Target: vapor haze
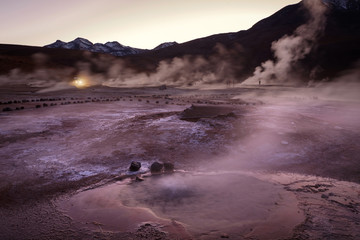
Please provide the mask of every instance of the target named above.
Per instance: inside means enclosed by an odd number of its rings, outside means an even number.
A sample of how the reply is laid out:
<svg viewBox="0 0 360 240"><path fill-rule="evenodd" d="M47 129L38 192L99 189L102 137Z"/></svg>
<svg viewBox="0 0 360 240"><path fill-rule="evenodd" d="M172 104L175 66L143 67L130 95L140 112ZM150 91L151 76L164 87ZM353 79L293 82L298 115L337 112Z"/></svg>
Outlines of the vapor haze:
<svg viewBox="0 0 360 240"><path fill-rule="evenodd" d="M273 42L271 48L274 54L275 60L269 60L263 63L255 69L253 76L247 79L244 83L247 84L255 84L261 81L265 83L283 83L296 81L298 79L294 79L294 70L295 64L309 54L312 49L316 47L317 41L323 32L326 19L325 13L327 9L321 0L302 0L303 6L310 12L310 18L307 23L298 27L292 35L286 35L278 40Z"/></svg>
<svg viewBox="0 0 360 240"><path fill-rule="evenodd" d="M46 67L46 63L51 58L41 53L37 53L32 56L35 68L32 73L26 73L16 69L12 70L9 75L2 78L0 84L25 84L30 86L43 88L41 92L62 90L68 88L74 88L74 78L80 78L86 82L86 86L102 85L112 87L144 87L166 85L177 87L190 87L199 88L209 86L225 86L230 84L236 82L235 72L241 70L241 55L243 51L242 47L238 45L229 50L219 43L214 48L214 54L206 58L201 56L186 56L160 61L155 71L149 72L139 72L127 66L126 60L121 59L117 59L111 56L95 55L90 52L84 52L84 60L77 62L74 66L61 69L52 69Z"/></svg>
<svg viewBox="0 0 360 240"><path fill-rule="evenodd" d="M164 84L179 87L200 87L208 85L229 83L235 81L234 70L242 67L235 64L233 59L241 54L242 50L241 46L237 46L233 50L229 50L220 44L217 44L214 49L216 53L207 59L200 56L190 56L178 57L168 60L164 60L159 63L155 72L149 73L138 73L133 70L126 67L123 61L118 61L111 65L108 70L108 79L101 84L113 87L127 87L158 86Z"/></svg>

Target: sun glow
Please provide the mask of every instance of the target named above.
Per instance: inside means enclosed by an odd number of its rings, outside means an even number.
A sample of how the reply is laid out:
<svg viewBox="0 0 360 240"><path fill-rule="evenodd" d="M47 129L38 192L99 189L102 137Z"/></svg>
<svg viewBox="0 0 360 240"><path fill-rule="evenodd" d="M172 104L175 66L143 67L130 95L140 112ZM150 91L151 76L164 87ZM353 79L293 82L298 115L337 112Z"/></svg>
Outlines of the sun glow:
<svg viewBox="0 0 360 240"><path fill-rule="evenodd" d="M73 85L78 88L85 88L89 86L89 85L85 79L83 78L74 78L73 83L72 81L72 85Z"/></svg>

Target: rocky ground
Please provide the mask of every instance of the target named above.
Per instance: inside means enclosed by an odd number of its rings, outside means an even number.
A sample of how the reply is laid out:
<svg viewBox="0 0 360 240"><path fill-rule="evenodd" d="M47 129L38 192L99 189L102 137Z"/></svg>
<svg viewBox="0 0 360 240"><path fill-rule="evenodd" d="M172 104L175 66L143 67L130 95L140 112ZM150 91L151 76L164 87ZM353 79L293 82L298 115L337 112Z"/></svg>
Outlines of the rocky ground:
<svg viewBox="0 0 360 240"><path fill-rule="evenodd" d="M293 93L293 89L255 88L243 88L219 90L143 89L114 89L101 87L45 93L19 86L1 89L0 138L0 214L0 239L215 239L220 238L243 239L356 239L360 237L359 229L360 129L358 121L360 114L357 102L332 101L316 96ZM156 178L146 175L154 161L174 163L177 173L159 185ZM89 213L83 219L76 215L91 205L88 201L75 202L89 196L112 196L111 211L108 205L92 205L105 217L98 219ZM108 211L118 213L119 218L117 226L110 228ZM128 171L131 161L140 161L142 166L140 171L133 173ZM219 196L208 201L188 191L206 196ZM184 174L195 181L179 180L177 174ZM143 182L136 182L135 175L145 175ZM121 195L103 194L104 189ZM133 189L149 193L138 195ZM122 225L125 221L131 223L129 228ZM199 208L199 202L209 208ZM187 204L178 204L180 198ZM208 222L201 220L207 214ZM190 209L202 209L193 213ZM224 214L229 210L235 214ZM211 212L210 208L220 210Z"/></svg>

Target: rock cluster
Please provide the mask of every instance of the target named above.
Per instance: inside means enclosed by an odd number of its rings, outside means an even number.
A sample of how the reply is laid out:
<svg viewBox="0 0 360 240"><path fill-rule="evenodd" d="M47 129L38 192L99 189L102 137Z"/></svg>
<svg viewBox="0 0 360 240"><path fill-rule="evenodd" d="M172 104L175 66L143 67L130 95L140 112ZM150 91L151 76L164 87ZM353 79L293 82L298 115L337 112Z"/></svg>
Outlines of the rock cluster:
<svg viewBox="0 0 360 240"><path fill-rule="evenodd" d="M153 174L170 173L174 172L174 164L169 162L162 163L158 162L155 162L151 164L150 168L150 172ZM129 171L134 172L136 172L140 170L141 166L141 162L136 161L132 161L129 168Z"/></svg>
<svg viewBox="0 0 360 240"><path fill-rule="evenodd" d="M151 166L150 169L151 173L154 174L159 174L164 172L166 173L170 173L174 171L174 164L172 163L167 162L165 163L154 162Z"/></svg>

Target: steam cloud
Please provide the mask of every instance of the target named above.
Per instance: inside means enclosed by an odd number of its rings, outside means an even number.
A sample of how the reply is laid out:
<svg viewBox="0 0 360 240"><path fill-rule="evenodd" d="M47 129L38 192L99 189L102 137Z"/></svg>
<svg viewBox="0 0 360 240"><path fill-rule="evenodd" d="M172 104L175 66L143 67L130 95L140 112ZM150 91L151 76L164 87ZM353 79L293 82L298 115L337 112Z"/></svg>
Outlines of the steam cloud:
<svg viewBox="0 0 360 240"><path fill-rule="evenodd" d="M288 82L291 77L293 68L297 62L305 57L314 47L318 38L320 37L324 29L324 26L326 19L325 13L327 9L321 0L303 0L302 3L308 10L310 14L310 18L307 23L298 27L293 34L289 36L287 34L278 40L273 42L271 48L274 53L275 61L269 60L263 63L255 69L254 75L243 82L247 84L254 84L260 81L268 83L274 81L283 83Z"/></svg>
<svg viewBox="0 0 360 240"><path fill-rule="evenodd" d="M164 84L177 87L185 87L222 86L235 82L235 72L242 67L238 64L243 48L238 45L231 49L227 49L222 44L217 44L214 48L214 54L208 57L196 56L192 56L176 57L172 59L160 61L155 71L149 72L139 72L128 66L126 60L104 55L95 56L90 52L85 52L83 60L76 63L75 66L59 69L51 69L46 67L46 63L51 59L47 56L40 53L34 54L32 57L35 67L34 71L30 73L25 73L17 69L13 69L8 76L0 76L0 84L26 84L30 86L43 88L41 92L55 91L67 89L75 87L71 84L75 75L86 80L88 86L101 85L112 87L140 87L159 86Z"/></svg>
<svg viewBox="0 0 360 240"><path fill-rule="evenodd" d="M234 59L234 56L238 56L242 49L240 46L230 51L220 44L216 44L215 49L216 53L207 59L199 56L185 56L181 58L177 57L170 60L164 60L159 63L155 72L151 73L138 73L131 69L125 67L123 61L118 61L109 68L107 80L102 83L104 85L114 87L153 86L158 86L163 84L167 84L173 86L181 87L200 86L229 83L235 81L233 64L231 59Z"/></svg>

